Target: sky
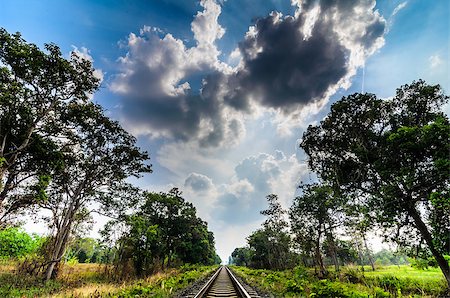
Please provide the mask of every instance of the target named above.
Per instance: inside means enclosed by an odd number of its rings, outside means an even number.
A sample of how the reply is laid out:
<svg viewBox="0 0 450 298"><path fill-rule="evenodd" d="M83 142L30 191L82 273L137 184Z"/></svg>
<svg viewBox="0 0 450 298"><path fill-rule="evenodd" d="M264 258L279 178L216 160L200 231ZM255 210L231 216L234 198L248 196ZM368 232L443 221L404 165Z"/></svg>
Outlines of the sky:
<svg viewBox="0 0 450 298"><path fill-rule="evenodd" d="M178 186L186 200L192 202L215 235L217 252L224 262L235 248L245 245L245 238L260 226L264 218L258 213L267 207L265 196L277 193L284 208L289 208L296 193L298 184L312 182L316 177L307 169L305 153L297 147L307 126L317 123L326 116L332 103L344 96L357 92L371 92L382 98L393 96L397 87L422 78L430 84L441 84L446 93L450 94L449 53L450 2L446 0L383 0L335 0L148 0L144 1L118 0L111 1L67 0L0 0L0 26L11 32L21 32L24 39L39 46L52 42L58 45L67 57L74 51L92 62L102 83L92 100L102 105L110 117L117 120L137 138L139 146L150 154L154 172L132 182L150 191L166 191ZM27 223L28 230L43 231L43 224ZM96 216L95 235L107 219Z"/></svg>

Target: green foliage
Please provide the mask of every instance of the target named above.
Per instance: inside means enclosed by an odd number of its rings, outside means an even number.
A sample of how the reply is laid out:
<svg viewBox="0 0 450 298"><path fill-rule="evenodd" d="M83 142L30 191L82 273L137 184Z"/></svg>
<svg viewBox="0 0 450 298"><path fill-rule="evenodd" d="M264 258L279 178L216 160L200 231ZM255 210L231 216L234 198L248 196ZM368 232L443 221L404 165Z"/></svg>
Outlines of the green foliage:
<svg viewBox="0 0 450 298"><path fill-rule="evenodd" d="M235 248L231 255L232 258L230 264L236 265L239 266L250 266L253 253L253 252L250 248L246 247L243 247L239 248Z"/></svg>
<svg viewBox="0 0 450 298"><path fill-rule="evenodd" d="M33 277L27 276L27 277L10 274L0 274L0 297L25 297L29 298L49 296L50 293L54 293L62 289L61 281L51 281L46 283L42 283L42 280L39 280Z"/></svg>
<svg viewBox="0 0 450 298"><path fill-rule="evenodd" d="M81 263L107 263L109 249L100 244L96 239L90 238L77 238L70 244L65 255L65 259L68 260L74 258Z"/></svg>
<svg viewBox="0 0 450 298"><path fill-rule="evenodd" d="M344 267L338 276L334 278L324 279L319 279L306 269L301 267L297 267L292 270L277 271L254 269L232 266L233 271L251 285L271 293L276 297L395 297L400 297L400 295L414 296L430 296L434 297L445 294L447 289L445 281L437 270L433 272L427 272L425 275L422 271L406 266L393 266L385 267L374 272L368 272L364 273L354 267Z"/></svg>
<svg viewBox="0 0 450 298"><path fill-rule="evenodd" d="M34 252L38 249L42 243L42 238L36 235L31 236L21 229L19 228L12 227L0 230L0 258L18 258Z"/></svg>
<svg viewBox="0 0 450 298"><path fill-rule="evenodd" d="M372 94L354 94L343 98L332 105L330 114L318 125L309 127L303 136L301 146L309 157L308 164L322 180L333 187L336 192L366 217L383 229L387 240L393 241L415 253L432 253L450 285L450 268L442 255L448 254L450 229L449 187L450 175L449 169L450 131L449 118L441 110L449 98L442 90L439 85L431 86L420 80L408 85L401 86L393 99L383 100Z"/></svg>
<svg viewBox="0 0 450 298"><path fill-rule="evenodd" d="M38 181L33 187L36 193L36 201L39 202L43 202L47 200L48 198L46 191L46 189L48 186L51 180L51 176L49 175L40 175L38 179Z"/></svg>
<svg viewBox="0 0 450 298"><path fill-rule="evenodd" d="M144 193L140 205L136 208L138 211L130 215L123 216L120 220L111 222L104 232L106 240L119 225L123 227L124 232L117 241L120 259L116 265L124 270L130 261L137 276L144 276L163 268L182 265L188 263L210 265L221 262L215 251L213 234L207 229L207 223L197 217L195 207L181 197L181 192L173 188L169 193Z"/></svg>
<svg viewBox="0 0 450 298"><path fill-rule="evenodd" d="M71 104L88 104L88 97L99 87L99 79L94 76L92 66L90 62L73 54L69 61L63 56L57 45L45 43L44 50L39 49L36 45L28 43L21 37L20 33L10 34L4 29L0 27L0 138L2 146L0 153L0 179L3 183L0 187L0 220L5 221L21 209L26 208L46 198L45 189L47 178L41 178L51 175L61 167L60 154L57 144L57 139L66 126L60 117ZM12 191L16 192L14 196L8 196Z"/></svg>
<svg viewBox="0 0 450 298"><path fill-rule="evenodd" d="M418 257L410 258L408 259L410 263L411 267L421 270L426 270L430 268L428 267L438 267L438 263L436 261L434 257L431 256L426 258ZM448 256L444 256L444 258L448 261L446 262L450 262L450 257Z"/></svg>
<svg viewBox="0 0 450 298"><path fill-rule="evenodd" d="M266 196L270 208L259 212L267 217L263 224L262 228L252 233L247 239L248 247L240 248L235 249L232 255L232 260L234 264L241 264L256 268L263 268L279 270L294 267L294 255L291 251L292 243L291 237L287 230L287 223L284 218L286 211L282 209L277 196L273 194Z"/></svg>
<svg viewBox="0 0 450 298"><path fill-rule="evenodd" d="M334 282L326 280L321 280L312 284L311 289L310 297L320 297L329 298L340 297L345 298L363 298L367 297L367 292L360 292L356 290L353 286L344 284L339 282Z"/></svg>
<svg viewBox="0 0 450 298"><path fill-rule="evenodd" d="M374 254L375 264L378 265L403 265L408 264L408 257L404 254L400 252L393 252L389 250L383 249Z"/></svg>

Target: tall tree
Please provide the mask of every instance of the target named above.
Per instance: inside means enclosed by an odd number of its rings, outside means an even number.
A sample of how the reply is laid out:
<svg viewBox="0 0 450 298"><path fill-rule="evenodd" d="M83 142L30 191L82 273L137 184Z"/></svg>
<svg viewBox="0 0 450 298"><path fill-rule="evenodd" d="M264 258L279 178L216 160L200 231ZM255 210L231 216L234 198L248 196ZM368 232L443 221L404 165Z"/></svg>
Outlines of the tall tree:
<svg viewBox="0 0 450 298"><path fill-rule="evenodd" d="M449 253L450 248L446 242L450 233L449 218L449 152L450 148L449 137L450 132L448 116L443 113L441 108L448 100L439 85L431 86L420 80L411 84L400 87L393 99L382 100L371 94L354 94L343 98L332 106L330 114L318 125L309 127L303 136L301 146L309 157L309 165L322 179L331 183L342 192L353 197L364 197L369 208L376 213L375 220L384 228L388 230L396 229L397 233L386 233L386 237L403 245L429 250L436 260L450 287L450 268L443 255Z"/></svg>
<svg viewBox="0 0 450 298"><path fill-rule="evenodd" d="M61 119L66 125L65 138L59 142L64 162L62 169L55 174L48 187L48 197L40 203L41 207L49 209L52 213L51 227L53 231L49 254L49 263L46 273L46 279L54 278L55 267L60 261L66 251L67 245L76 223L84 219L96 204L105 208L125 204L123 197L114 197L114 192L124 181L127 177L134 176L139 177L141 173L151 172L151 166L144 164L149 158L146 152L141 152L139 148L135 146L136 139L128 133L116 122L105 116L101 107L92 103L82 105L74 104L70 105ZM112 192L112 196L104 195ZM115 198L115 203L111 200Z"/></svg>
<svg viewBox="0 0 450 298"><path fill-rule="evenodd" d="M316 262L319 269L319 276L326 276L326 269L324 264L322 244L326 238L332 258L337 270L339 269L334 234L336 228L342 224L343 204L333 193L333 189L330 186L317 184L301 185L302 192L301 196L295 198L289 213L293 232L298 242L303 244L299 245L304 249L313 249Z"/></svg>
<svg viewBox="0 0 450 298"><path fill-rule="evenodd" d="M256 231L247 238L248 243L251 254L251 267L263 268L279 270L289 268L292 264L291 242L291 238L287 230L288 228L288 223L284 217L286 212L280 204L276 195L271 194L266 197L269 205L268 209L261 211L260 214L267 216L266 220L263 223L262 228Z"/></svg>
<svg viewBox="0 0 450 298"><path fill-rule="evenodd" d="M12 35L0 27L0 222L4 222L10 215L20 209L34 204L41 199L49 178L53 171L61 166L57 149L53 143L55 138L59 136L62 123L58 119L69 105L87 103L89 96L99 87L99 79L94 76L91 63L73 53L70 60L66 60L62 55L60 50L55 44L45 44L45 51L40 50L36 45L27 43L19 33ZM22 191L18 189L25 185L34 185Z"/></svg>

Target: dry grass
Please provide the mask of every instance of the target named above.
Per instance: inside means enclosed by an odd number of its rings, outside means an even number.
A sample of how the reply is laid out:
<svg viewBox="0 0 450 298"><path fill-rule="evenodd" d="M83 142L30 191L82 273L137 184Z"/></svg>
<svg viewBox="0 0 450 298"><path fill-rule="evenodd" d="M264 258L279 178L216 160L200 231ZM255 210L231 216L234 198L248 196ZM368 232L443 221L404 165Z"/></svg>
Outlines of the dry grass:
<svg viewBox="0 0 450 298"><path fill-rule="evenodd" d="M184 268L167 270L142 279L130 278L122 280L112 268L104 265L94 264L76 264L70 265L66 264L62 267L58 278L44 283L41 278L37 278L32 276L20 276L15 273L16 262L0 262L0 297L18 297L22 298L51 297L113 297L118 295L122 297L152 297L157 294L160 297L171 297L173 292L204 276L209 272L216 269L214 266L193 266Z"/></svg>
<svg viewBox="0 0 450 298"><path fill-rule="evenodd" d="M1 261L0 259L0 274L7 273L13 273L15 272L16 264L17 266L16 262L12 261Z"/></svg>
<svg viewBox="0 0 450 298"><path fill-rule="evenodd" d="M94 264L78 264L74 265L65 265L62 273L60 279L73 284L70 288L51 296L52 298L75 297L100 297L106 294L117 292L127 289L137 283L148 284L156 284L178 272L175 270L171 270L161 273L157 273L143 279L135 280L123 281L119 283L116 281L108 281L87 283L77 286L76 287L77 281L85 281L92 275L103 274L105 269L104 265Z"/></svg>

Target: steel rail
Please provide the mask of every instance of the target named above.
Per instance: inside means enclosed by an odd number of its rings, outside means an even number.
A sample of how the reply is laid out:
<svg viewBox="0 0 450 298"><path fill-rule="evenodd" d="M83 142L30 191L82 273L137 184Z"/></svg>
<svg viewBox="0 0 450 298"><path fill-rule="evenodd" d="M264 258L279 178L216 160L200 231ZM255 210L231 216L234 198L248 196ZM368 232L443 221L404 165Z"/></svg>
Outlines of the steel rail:
<svg viewBox="0 0 450 298"><path fill-rule="evenodd" d="M204 296L211 287L214 282L216 279L218 275L221 270L222 267L220 267L208 281L194 297L195 298L199 298L204 297Z"/></svg>
<svg viewBox="0 0 450 298"><path fill-rule="evenodd" d="M218 297L231 297L252 298L245 289L233 274L229 268L225 266L221 266L208 281L194 297L195 298Z"/></svg>
<svg viewBox="0 0 450 298"><path fill-rule="evenodd" d="M227 271L229 275L232 280L232 281L235 286L235 287L239 293L243 298L251 298L251 297L241 284L239 282L228 267L226 265L225 268Z"/></svg>

